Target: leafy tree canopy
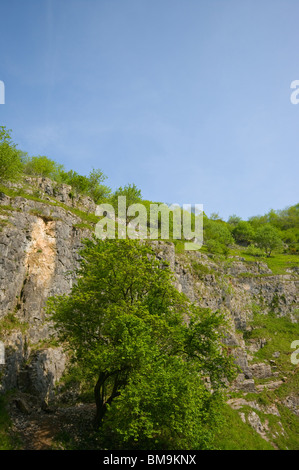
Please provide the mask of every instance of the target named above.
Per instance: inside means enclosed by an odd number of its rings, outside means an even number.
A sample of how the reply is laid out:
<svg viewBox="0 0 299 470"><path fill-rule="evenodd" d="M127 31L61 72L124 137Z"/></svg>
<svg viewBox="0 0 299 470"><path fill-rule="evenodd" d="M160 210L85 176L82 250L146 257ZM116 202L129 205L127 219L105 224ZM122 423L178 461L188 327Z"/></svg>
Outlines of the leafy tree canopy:
<svg viewBox="0 0 299 470"><path fill-rule="evenodd" d="M113 194L110 200L111 203L115 209L117 215L118 213L118 197L122 196L126 197L126 208L134 204L141 203L142 199L141 190L137 188L138 187L134 184L128 184L123 187L119 187ZM127 225L130 219L128 215L126 218Z"/></svg>
<svg viewBox="0 0 299 470"><path fill-rule="evenodd" d="M63 169L63 165L59 165L54 161L45 156L33 156L31 157L27 156L23 159L23 163L24 167L23 170L25 174L35 176L52 178L52 179L56 180L59 178L59 174Z"/></svg>
<svg viewBox="0 0 299 470"><path fill-rule="evenodd" d="M234 226L236 226L242 219L238 216L234 214L230 216L229 215L228 221L227 221L229 225Z"/></svg>
<svg viewBox="0 0 299 470"><path fill-rule="evenodd" d="M231 232L227 224L221 220L213 220L204 218L204 241L207 246L209 251L213 253L217 253L227 255L229 250L228 245L235 243L231 233Z"/></svg>
<svg viewBox="0 0 299 470"><path fill-rule="evenodd" d="M232 234L237 243L241 244L248 245L253 241L255 236L255 232L252 226L249 222L243 221L239 221L232 231Z"/></svg>
<svg viewBox="0 0 299 470"><path fill-rule="evenodd" d="M94 389L97 411L95 422L102 435L111 440L105 444L119 448L176 449L207 448L211 443L211 438L219 420L223 388L234 375L233 359L226 354L220 338L225 319L217 312L213 313L208 309L202 309L189 302L183 294L178 293L173 284L173 276L168 266L157 259L153 250L148 244L133 240L86 240L81 255L81 265L77 273L77 283L70 294L54 298L49 301L49 310L60 338L66 342L88 380L95 384ZM211 390L206 386L205 381L210 384Z"/></svg>
<svg viewBox="0 0 299 470"><path fill-rule="evenodd" d="M4 126L0 126L0 181L15 181L21 178L22 172L22 157L24 153L16 148L16 145L12 141L10 133L11 131L6 129Z"/></svg>
<svg viewBox="0 0 299 470"><path fill-rule="evenodd" d="M31 157L27 156L23 158L23 172L28 175L44 177L50 178L56 182L71 185L74 193L86 195L92 198L98 204L110 195L111 189L103 184L102 184L106 177L100 169L93 169L88 176L81 175L72 170L66 172L63 165L59 164L45 156L35 156Z"/></svg>
<svg viewBox="0 0 299 470"><path fill-rule="evenodd" d="M59 171L59 180L64 183L69 184L78 195L80 193L91 197L97 204L101 202L110 195L111 189L107 186L103 184L107 177L103 173L100 169L93 169L88 176L83 176L72 170L67 172L63 170Z"/></svg>
<svg viewBox="0 0 299 470"><path fill-rule="evenodd" d="M283 243L281 239L280 235L277 229L268 224L262 226L257 229L255 237L255 241L258 247L264 251L268 257L271 255L272 251L276 249L280 249L283 247Z"/></svg>

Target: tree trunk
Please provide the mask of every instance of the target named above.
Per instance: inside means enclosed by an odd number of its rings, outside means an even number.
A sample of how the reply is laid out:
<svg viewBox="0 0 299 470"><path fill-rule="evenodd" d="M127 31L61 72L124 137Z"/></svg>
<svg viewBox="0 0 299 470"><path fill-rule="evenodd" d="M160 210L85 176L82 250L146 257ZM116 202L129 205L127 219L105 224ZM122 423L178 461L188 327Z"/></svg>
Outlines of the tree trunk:
<svg viewBox="0 0 299 470"><path fill-rule="evenodd" d="M120 395L120 388L126 384L126 379L122 380L120 378L120 371L117 371L112 374L100 373L99 377L94 389L94 393L96 406L96 414L94 420L94 426L97 431L102 424L102 422L107 410L107 406L111 404L114 398ZM107 379L113 375L115 375L112 393L105 402L104 386Z"/></svg>
<svg viewBox="0 0 299 470"><path fill-rule="evenodd" d="M96 414L94 420L94 426L97 430L99 428L102 422L102 420L106 411L107 406L106 408L104 401L104 386L105 382L108 377L105 373L101 373L95 386L94 390L94 394L96 406Z"/></svg>

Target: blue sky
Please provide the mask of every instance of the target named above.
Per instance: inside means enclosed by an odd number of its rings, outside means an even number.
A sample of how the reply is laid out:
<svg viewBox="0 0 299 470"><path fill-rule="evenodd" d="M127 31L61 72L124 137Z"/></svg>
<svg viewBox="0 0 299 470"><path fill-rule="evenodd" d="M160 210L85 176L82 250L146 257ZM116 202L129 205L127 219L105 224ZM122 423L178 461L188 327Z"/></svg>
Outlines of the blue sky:
<svg viewBox="0 0 299 470"><path fill-rule="evenodd" d="M233 213L245 219L253 215L262 214L273 208L280 209L298 202L298 178L299 106L290 102L290 83L299 78L299 55L298 0L6 0L1 0L0 9L1 26L0 33L0 78L5 84L5 104L0 106L0 123L13 131L12 136L18 147L32 155L45 155L82 174L88 174L92 168L100 168L108 176L107 183L113 189L133 182L142 190L143 198L170 203L202 203L206 213L218 212L225 220Z"/></svg>

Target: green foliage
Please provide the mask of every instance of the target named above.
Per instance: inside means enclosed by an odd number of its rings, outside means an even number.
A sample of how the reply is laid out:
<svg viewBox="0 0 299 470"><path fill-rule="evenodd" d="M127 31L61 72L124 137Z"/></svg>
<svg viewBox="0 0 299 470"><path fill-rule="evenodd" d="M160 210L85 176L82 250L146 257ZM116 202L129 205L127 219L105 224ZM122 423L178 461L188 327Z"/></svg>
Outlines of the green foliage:
<svg viewBox="0 0 299 470"><path fill-rule="evenodd" d="M212 214L211 212L210 219L210 220L217 221L222 221L221 216L220 218L219 213L213 212Z"/></svg>
<svg viewBox="0 0 299 470"><path fill-rule="evenodd" d="M280 422L285 432L281 432L281 427L278 422L276 425L278 430L277 434L277 438L274 440L279 449L284 450L299 450L298 438L299 432L299 423L298 416L295 415L293 411L282 405L278 405L278 409L280 414L279 422ZM294 388L293 393L297 395L298 391L298 380L297 381L297 388ZM296 378L298 379L298 373ZM277 417L276 421L279 419Z"/></svg>
<svg viewBox="0 0 299 470"><path fill-rule="evenodd" d="M23 153L17 149L15 144L12 142L10 134L11 131L6 129L4 126L0 126L0 181L15 181L19 180L22 174L22 157Z"/></svg>
<svg viewBox="0 0 299 470"><path fill-rule="evenodd" d="M107 178L100 169L93 169L89 174L88 178L89 182L88 193L91 198L97 203L98 203L110 196L111 190L108 186L102 184Z"/></svg>
<svg viewBox="0 0 299 470"><path fill-rule="evenodd" d="M5 396L1 396L0 399L0 450L17 450L18 444L12 437L10 433L11 423L7 409L7 400Z"/></svg>
<svg viewBox="0 0 299 470"><path fill-rule="evenodd" d="M83 223L77 223L79 224L75 224L72 226L76 229L82 229L82 230L86 229L91 231L91 232L93 231L93 227L89 224Z"/></svg>
<svg viewBox="0 0 299 470"><path fill-rule="evenodd" d="M255 241L258 247L264 251L269 258L273 250L278 250L283 247L283 243L277 229L268 224L263 226L262 226L257 229L255 237Z"/></svg>
<svg viewBox="0 0 299 470"><path fill-rule="evenodd" d="M88 176L81 175L72 170L66 171L63 165L59 164L45 156L35 156L31 157L16 149L16 145L11 140L10 132L3 125L0 129L0 181L11 181L19 179L23 174L50 178L58 184L65 183L72 186L71 195L76 196L81 194L91 197L97 205L103 202L111 203L118 216L118 196L126 196L127 208L133 204L142 202L146 208L148 219L150 211L149 205L151 201L142 201L141 190L137 188L135 184L130 184L118 188L112 195L110 188L103 183L106 177L100 169L93 169ZM281 243L272 236L272 240L265 242L265 237L260 234L262 227L270 226L278 231L279 237L284 243L284 251L295 255L299 252L299 204L298 204L279 211L270 210L268 214L252 217L246 222L236 215L230 216L227 223L222 220L218 213L212 213L210 219L204 215L204 242L209 252L227 256L233 244L252 245L254 241L254 233L258 228L257 241L256 245L270 256L271 252L282 247ZM173 239L173 215L170 211L169 224L169 239L176 243L176 250L182 250L184 247L180 240ZM161 231L161 215L159 213L158 227L159 235ZM195 222L194 214L191 214L192 230ZM126 224L128 224L132 217L127 216ZM255 256L253 246L249 251ZM36 194L37 201L40 195ZM267 229L269 233L271 229Z"/></svg>
<svg viewBox="0 0 299 470"><path fill-rule="evenodd" d="M45 156L29 156L25 153L17 150L16 146L11 139L10 132L4 127L0 125L0 181L14 181L20 179L23 175L27 175L35 177L47 177L58 183L63 183L71 185L75 193L89 196L97 203L99 203L107 198L111 194L111 189L107 186L101 183L107 178L100 169L93 169L88 176L84 176L80 175L73 170L65 171L64 166Z"/></svg>
<svg viewBox="0 0 299 470"><path fill-rule="evenodd" d="M282 240L288 245L286 250L290 253L295 254L299 252L299 204L288 207L285 209L276 211L272 210L268 213L263 216L256 216L249 219L250 223L256 228L260 227L264 225L269 224L276 228L280 233Z"/></svg>
<svg viewBox="0 0 299 470"><path fill-rule="evenodd" d="M229 252L228 246L234 243L234 240L229 229L227 224L221 220L211 220L204 216L204 221L203 225L204 231L204 241L209 253L224 254L226 257Z"/></svg>
<svg viewBox="0 0 299 470"><path fill-rule="evenodd" d="M174 245L175 249L175 253L178 254L183 254L185 251L185 241L181 240L173 240Z"/></svg>
<svg viewBox="0 0 299 470"><path fill-rule="evenodd" d="M252 256L257 257L263 256L264 254L263 250L262 250L254 245L255 244L250 244L246 249L245 253Z"/></svg>
<svg viewBox="0 0 299 470"><path fill-rule="evenodd" d="M233 228L232 233L233 236L235 240L238 244L244 245L246 246L253 242L255 235L254 229L250 223L245 221L239 221L237 225Z"/></svg>
<svg viewBox="0 0 299 470"><path fill-rule="evenodd" d="M2 232L4 227L7 227L5 226L9 225L9 220L7 219L0 219L0 232Z"/></svg>
<svg viewBox="0 0 299 470"><path fill-rule="evenodd" d="M45 214L42 210L36 209L31 209L30 212L30 214L40 218L46 223L50 222L51 221L58 220L50 215Z"/></svg>
<svg viewBox="0 0 299 470"><path fill-rule="evenodd" d="M21 209L13 207L14 206L8 205L1 205L0 208L0 214L10 214L12 212L21 212Z"/></svg>
<svg viewBox="0 0 299 470"><path fill-rule="evenodd" d="M286 230L281 232L282 239L285 244L287 244L288 248L287 251L292 254L299 254L299 228L290 228Z"/></svg>
<svg viewBox="0 0 299 470"><path fill-rule="evenodd" d="M294 228L299 228L299 204L295 204L297 205L287 207L286 209L276 211L272 209L266 214L262 216L255 216L250 218L249 220L252 225L256 227L263 225L268 223L280 230L286 230Z"/></svg>
<svg viewBox="0 0 299 470"><path fill-rule="evenodd" d="M28 323L24 322L22 322L16 317L14 312L10 312L0 320L0 334L3 335L16 329L20 330L24 333L28 327Z"/></svg>
<svg viewBox="0 0 299 470"><path fill-rule="evenodd" d="M238 216L234 214L234 215L229 216L228 221L227 221L230 226L235 227L242 219Z"/></svg>
<svg viewBox="0 0 299 470"><path fill-rule="evenodd" d="M291 343L295 340L299 338L299 324L292 322L288 316L284 317L276 317L273 313L268 315L257 313L255 313L251 325L253 329L247 333L247 339L260 338L264 338L268 340L266 345L255 353L255 359L262 361L273 360L273 354L278 351L280 356L274 359L281 374L285 374L291 371L294 371L295 367L291 362L291 354L294 350L291 349ZM273 306L275 309L275 300Z"/></svg>
<svg viewBox="0 0 299 470"><path fill-rule="evenodd" d="M224 421L223 425L217 433L214 442L214 447L220 450L274 450L273 446L262 438L252 427L249 423L244 423L239 415L238 411L231 409L229 405L224 405L222 410Z"/></svg>
<svg viewBox="0 0 299 470"><path fill-rule="evenodd" d="M267 405L276 404L279 412L279 416L275 416L268 414L259 413L262 419L266 419L271 439L280 450L298 450L299 421L297 416L283 404L286 397L296 397L298 393L299 382L298 365L292 364L291 355L294 351L291 347L292 341L299 339L298 313L294 312L290 315L281 317L277 317L274 313L266 314L260 314L257 307L251 324L252 330L246 332L245 342L258 338L266 338L266 344L254 354L253 362L271 363L272 371L278 373L277 380L283 380L283 382L276 390L264 390L258 394L247 394L245 399L257 401L262 405ZM275 306L278 299L274 296L274 302L270 302Z"/></svg>
<svg viewBox="0 0 299 470"><path fill-rule="evenodd" d="M96 423L106 444L118 448L207 448L213 434L212 430L217 427L218 406L221 401L221 390L225 385L226 377L231 378L235 375L232 359L222 352L220 330L224 321L221 315L191 304L173 285L173 275L164 262L163 270L150 245L134 240L86 240L81 255L81 266L77 273L78 282L69 296L56 297L49 301L49 311L62 340L66 341L76 360L90 381L95 381L95 397L97 408ZM210 393L204 385L203 377L209 377L214 393ZM189 316L189 325L184 319Z"/></svg>
<svg viewBox="0 0 299 470"><path fill-rule="evenodd" d="M41 177L45 177L50 178L56 181L59 180L59 174L63 169L63 165L59 165L54 161L45 156L31 156L33 157L26 156L23 160L23 170L25 174L32 176Z"/></svg>
<svg viewBox="0 0 299 470"><path fill-rule="evenodd" d="M59 181L66 184L70 185L73 189L76 194L82 194L88 196L92 198L96 204L100 203L110 195L111 189L105 185L102 184L106 177L100 169L93 169L88 176L79 175L79 174L72 170L67 172L63 170L59 170Z"/></svg>
<svg viewBox="0 0 299 470"><path fill-rule="evenodd" d="M234 243L234 240L228 227L226 223L207 219L204 222L204 237L206 241L215 240L221 244L227 246Z"/></svg>
<svg viewBox="0 0 299 470"><path fill-rule="evenodd" d="M130 206L134 204L141 203L142 199L141 190L137 188L138 187L134 184L129 184L122 187L120 187L114 192L109 201L109 203L111 203L115 210L116 215L118 215L118 197L122 197L120 196L126 197L126 210ZM127 216L126 221L127 225L132 217ZM149 210L149 206L147 209Z"/></svg>
<svg viewBox="0 0 299 470"><path fill-rule="evenodd" d="M137 188L138 187L134 184L129 184L123 187L119 187L114 193L111 199L112 203L114 202L115 206L116 207L117 207L118 197L123 196L125 196L127 200L127 206L129 206L136 203L140 203L142 201L141 190Z"/></svg>
<svg viewBox="0 0 299 470"><path fill-rule="evenodd" d="M192 449L196 448L205 449L211 448L211 444L214 433L220 422L220 410L223 403L217 393L213 395L204 388L200 379L197 368L193 368L191 364L185 364L181 359L174 357L166 357L162 360L155 362L154 367L150 365L132 376L124 390L114 403L109 410L102 432L107 435L116 428L116 439L113 445L121 448L125 442L126 448L135 448L149 450L163 450Z"/></svg>
<svg viewBox="0 0 299 470"><path fill-rule="evenodd" d="M98 217L92 213L88 213L80 210L75 207L71 207L64 204L58 201L54 201L43 199L30 193L26 192L26 190L21 188L16 190L12 189L0 184L0 191L12 198L17 197L23 197L26 199L41 203L47 205L55 207L59 207L63 208L66 212L71 212L81 219L83 221L87 223L87 225L91 225L95 224L99 221L99 217ZM37 213L41 214L41 213L37 208ZM51 219L54 220L54 218Z"/></svg>
<svg viewBox="0 0 299 470"><path fill-rule="evenodd" d="M206 265L201 263L194 260L192 260L192 266L193 276L195 273L195 275L201 279L202 279L207 275L213 273Z"/></svg>
<svg viewBox="0 0 299 470"><path fill-rule="evenodd" d="M228 255L229 251L228 247L224 244L220 242L217 240L211 239L206 242L206 246L209 252L215 254L222 254L226 256Z"/></svg>

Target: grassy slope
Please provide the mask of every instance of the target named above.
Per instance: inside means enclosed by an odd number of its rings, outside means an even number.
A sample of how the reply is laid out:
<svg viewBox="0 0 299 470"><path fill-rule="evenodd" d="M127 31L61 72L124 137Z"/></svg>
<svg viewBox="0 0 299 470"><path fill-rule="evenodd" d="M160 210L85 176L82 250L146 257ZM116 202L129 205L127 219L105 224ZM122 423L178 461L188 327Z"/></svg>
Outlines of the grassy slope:
<svg viewBox="0 0 299 470"><path fill-rule="evenodd" d="M272 370L278 373L277 377L266 379L255 380L256 384L260 384L275 380L284 380L281 386L275 390L269 390L265 389L258 393L251 393L243 394L239 392L234 396L244 398L248 401L253 401L259 405L261 410L254 409L255 413L259 416L262 423L267 425L269 442L261 438L247 423L243 423L238 412L244 413L246 417L253 409L248 406L244 406L238 410L233 410L228 407L223 411L226 422L222 432L218 435L215 444L218 448L226 450L242 449L255 450L273 448L272 443L280 450L299 450L299 418L284 405L284 400L289 396L298 396L299 382L299 366L291 363L291 355L293 351L290 346L295 339L299 339L299 323L294 323L287 317L278 317L273 314L267 315L255 314L251 325L253 329L244 336L246 341L256 338L266 338L267 344L253 355L253 363L262 362L271 363ZM277 408L280 416L265 413L265 408L274 404ZM272 354L279 352L278 358Z"/></svg>
<svg viewBox="0 0 299 470"><path fill-rule="evenodd" d="M225 421L220 433L217 434L214 444L216 449L223 450L274 450L274 447L270 443L266 441L256 432L253 429L249 424L243 422L237 411L232 409L229 405L226 405L223 411L223 416Z"/></svg>
<svg viewBox="0 0 299 470"><path fill-rule="evenodd" d="M10 433L10 428L11 424L9 416L6 407L6 398L2 396L0 398L0 450L17 450L19 443L15 436Z"/></svg>

